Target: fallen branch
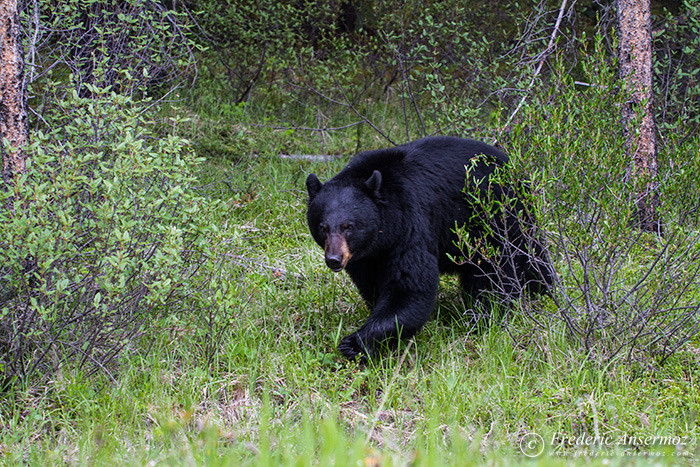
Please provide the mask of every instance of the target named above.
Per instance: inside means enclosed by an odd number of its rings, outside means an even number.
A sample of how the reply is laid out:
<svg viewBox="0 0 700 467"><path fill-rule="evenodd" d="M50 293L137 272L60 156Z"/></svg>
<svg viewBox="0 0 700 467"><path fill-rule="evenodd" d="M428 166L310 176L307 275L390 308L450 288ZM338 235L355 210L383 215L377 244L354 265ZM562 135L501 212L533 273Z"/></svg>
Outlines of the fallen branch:
<svg viewBox="0 0 700 467"><path fill-rule="evenodd" d="M323 161L329 161L345 157L344 155L318 155L296 154L279 154L279 158L283 159L298 160Z"/></svg>
<svg viewBox="0 0 700 467"><path fill-rule="evenodd" d="M303 283L306 278L300 274L290 272L282 268L271 266L259 260L231 254L227 253L222 253L223 256L233 259L233 264L249 269L253 269L265 271L270 271L275 279L279 279L286 280L290 277L297 281L299 283Z"/></svg>

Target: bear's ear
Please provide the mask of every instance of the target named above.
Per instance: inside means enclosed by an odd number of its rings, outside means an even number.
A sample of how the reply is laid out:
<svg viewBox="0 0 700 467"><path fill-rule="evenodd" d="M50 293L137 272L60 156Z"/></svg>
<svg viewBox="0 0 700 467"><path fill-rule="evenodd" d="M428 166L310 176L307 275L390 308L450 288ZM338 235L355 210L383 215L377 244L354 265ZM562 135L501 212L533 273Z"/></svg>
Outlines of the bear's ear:
<svg viewBox="0 0 700 467"><path fill-rule="evenodd" d="M378 170L374 170L373 174L371 176L364 184L364 186L370 195L376 199L380 199L380 190L382 179L382 175Z"/></svg>
<svg viewBox="0 0 700 467"><path fill-rule="evenodd" d="M311 173L306 180L306 186L310 202L315 197L322 188L322 184L315 174Z"/></svg>

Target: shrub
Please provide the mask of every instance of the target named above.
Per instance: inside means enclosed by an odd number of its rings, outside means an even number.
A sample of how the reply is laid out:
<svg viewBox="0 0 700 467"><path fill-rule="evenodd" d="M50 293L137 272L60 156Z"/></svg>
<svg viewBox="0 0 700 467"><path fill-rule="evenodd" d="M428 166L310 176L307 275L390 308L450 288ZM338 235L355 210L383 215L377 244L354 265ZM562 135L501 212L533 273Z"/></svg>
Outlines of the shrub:
<svg viewBox="0 0 700 467"><path fill-rule="evenodd" d="M521 122L507 136L506 146L511 157L510 167L500 174L501 183L515 188L535 213L538 229L531 229L532 246L544 235L553 264L535 263L556 277L552 307L542 303L522 307L534 325L547 329L555 322L561 323L584 353L601 362L623 356L628 361L656 358L662 362L700 331L700 233L697 229L697 200L700 196L697 181L700 177L696 156L678 157L673 153L682 147L667 146L666 165L657 180L660 203L659 209L664 221L664 235L641 232L633 227L635 184L630 178L631 162L626 153L619 112L627 94L617 80L616 69L598 48L583 65L590 86L581 89L570 76L560 75L560 88L550 90L542 100L526 108ZM474 199L477 214L491 212L495 203L507 204L492 193ZM508 240L508 231L499 231L488 216L477 216L493 234L502 239L507 251L517 244ZM700 141L683 143L684 155L697 154ZM465 258L475 249L489 255L485 247L465 244ZM496 276L493 283L497 291L505 288ZM521 215L520 222L527 224L530 218Z"/></svg>
<svg viewBox="0 0 700 467"><path fill-rule="evenodd" d="M88 372L109 368L120 352L127 348L160 311L174 305L188 287L188 280L197 271L206 229L199 222L202 200L190 190L197 162L186 141L174 136L155 137L144 105L136 105L129 97L91 87L91 99L80 98L75 91L42 116L51 124L51 131L35 133L27 150L29 156L28 171L0 190L0 202L9 208L0 210L0 377L6 384L20 378L49 374L68 361Z"/></svg>
<svg viewBox="0 0 700 467"><path fill-rule="evenodd" d="M662 129L669 133L696 133L700 125L700 0L684 0L679 7L680 12L676 17L667 11L660 24L659 29L654 35L654 66L657 112L657 120Z"/></svg>
<svg viewBox="0 0 700 467"><path fill-rule="evenodd" d="M105 88L110 86L121 94L136 96L166 94L183 81L184 75L194 69L194 44L190 36L190 26L187 16L170 9L166 3L147 0L39 0L27 3L23 16L28 42L27 71L28 83L32 88L32 104L44 105L59 86L65 90L78 89L81 98L90 94L89 85ZM64 79L70 74L71 81Z"/></svg>

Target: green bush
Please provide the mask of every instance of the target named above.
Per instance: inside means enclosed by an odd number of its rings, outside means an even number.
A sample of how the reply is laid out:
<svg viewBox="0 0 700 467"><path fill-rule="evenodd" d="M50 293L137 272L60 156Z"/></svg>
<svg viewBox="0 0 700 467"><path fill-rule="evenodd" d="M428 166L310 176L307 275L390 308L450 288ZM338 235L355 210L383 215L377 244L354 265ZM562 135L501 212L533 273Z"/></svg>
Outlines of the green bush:
<svg viewBox="0 0 700 467"><path fill-rule="evenodd" d="M618 80L615 64L608 61L599 44L582 64L589 86L581 87L566 73L560 72L558 90L551 89L541 100L525 108L521 120L506 137L504 143L511 157L509 170L502 173L502 182L514 187L521 186L520 194L535 211L539 228L538 235L544 235L552 260L550 271L556 278L552 304L539 303L522 308L535 325L548 329L559 322L586 355L599 362L622 357L629 361L654 359L664 361L700 331L700 238L697 209L699 171L697 154L700 143L697 139L667 146L661 160L678 159L675 153L682 150L687 157L662 167L656 181L660 203L658 210L664 222L664 235L642 232L634 227L634 201L637 196L636 185L631 178L631 160L627 155L619 111L627 95ZM477 202L490 209L493 198L487 196ZM507 249L509 245L506 232L500 234Z"/></svg>
<svg viewBox="0 0 700 467"><path fill-rule="evenodd" d="M666 133L690 134L697 131L700 126L700 0L684 0L680 9L680 14L675 16L667 12L654 36L654 49L655 97L657 109L657 120L662 130Z"/></svg>
<svg viewBox="0 0 700 467"><path fill-rule="evenodd" d="M35 132L27 149L28 170L0 191L0 224L0 378L6 383L18 378L50 373L68 362L89 372L110 368L120 352L127 348L158 312L174 305L187 290L202 258L206 229L199 220L204 203L191 189L198 161L185 140L175 136L156 136L144 105L136 105L129 97L91 87L92 99L80 98L75 92L43 115L52 130Z"/></svg>
<svg viewBox="0 0 700 467"><path fill-rule="evenodd" d="M26 3L22 21L25 26L28 40L28 85L32 87L31 104L40 106L51 100L58 88L67 91L77 89L81 97L89 96L88 84L104 88L111 87L118 92L132 97L167 93L184 79L186 74L195 68L194 55L195 45L191 38L188 17L169 8L166 3L147 0L39 0Z"/></svg>

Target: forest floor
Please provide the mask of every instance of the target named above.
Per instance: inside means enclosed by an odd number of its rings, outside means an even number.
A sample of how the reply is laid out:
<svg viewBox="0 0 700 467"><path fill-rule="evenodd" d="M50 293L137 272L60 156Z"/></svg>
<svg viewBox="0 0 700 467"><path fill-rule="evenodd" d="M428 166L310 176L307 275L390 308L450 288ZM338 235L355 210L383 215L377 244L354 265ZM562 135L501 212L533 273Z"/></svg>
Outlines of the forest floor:
<svg viewBox="0 0 700 467"><path fill-rule="evenodd" d="M700 407L700 344L697 339L681 349L663 366L612 363L601 367L571 342L561 326L539 330L515 312L506 326L495 324L480 333L472 332L455 278L443 277L434 317L416 337L365 366L344 360L335 349L340 339L361 324L368 311L347 276L329 271L306 226L304 179L313 171L324 181L342 168L348 159L284 158L279 154L328 154L353 153L353 143L303 146L294 140L294 135L271 131L267 144L241 158L208 159L202 166L200 191L207 200L218 203L207 221L218 228L216 269L210 270L210 285L200 303L209 301L210 307L169 309L107 375L87 377L66 368L47 385L22 387L3 412L15 415L0 421L0 463L48 465L391 465L660 465L694 464L700 456L698 418ZM533 306L551 307L545 297Z"/></svg>

